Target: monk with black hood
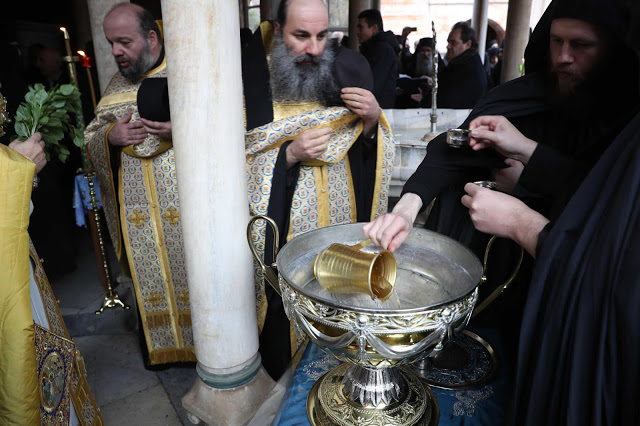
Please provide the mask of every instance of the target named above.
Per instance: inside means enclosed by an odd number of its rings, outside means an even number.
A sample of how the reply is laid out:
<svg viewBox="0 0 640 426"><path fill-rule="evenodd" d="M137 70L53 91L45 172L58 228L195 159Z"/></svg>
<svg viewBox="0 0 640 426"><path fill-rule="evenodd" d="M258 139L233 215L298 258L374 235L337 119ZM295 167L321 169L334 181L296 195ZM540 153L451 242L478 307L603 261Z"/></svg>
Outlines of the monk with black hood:
<svg viewBox="0 0 640 426"><path fill-rule="evenodd" d="M522 322L513 404L508 425L640 425L640 407L635 396L640 394L640 252L640 112L636 106L631 120L602 154L557 219L547 225L538 237L537 258ZM635 47L634 57L638 57L640 46L640 5L638 1L562 1L565 10L587 10L599 19L609 20L619 35L629 34L627 44ZM614 65L617 71L622 71L619 65Z"/></svg>
<svg viewBox="0 0 640 426"><path fill-rule="evenodd" d="M506 116L525 137L538 142L537 148L522 172L512 193L533 209L552 219L556 218L577 186L627 122L638 103L638 60L619 35L617 23L606 14L591 14L590 4L568 7L557 1L553 1L534 30L525 54L526 76L499 85L487 94L460 127L467 128L473 118L488 115ZM395 249L404 239L419 209L423 209L436 199L427 221L426 227L459 240L471 248L482 259L489 235L476 231L469 218L467 208L460 203L464 183L493 178L492 172L508 167L503 156L492 150L473 151L469 148L456 149L448 147L444 133L431 141L424 160L403 188L403 195L391 214L365 227L366 234L384 247ZM600 29L602 38L607 40L610 47L584 83L567 96L558 97L557 76L551 68L550 47L550 29L553 18L572 17L591 23ZM475 319L475 324L498 326L503 330L508 354L514 356L523 304L531 274L532 257L526 255L517 280L493 306ZM490 256L490 282L501 283L510 274L520 249L511 241L500 240ZM414 200L410 206L402 200Z"/></svg>

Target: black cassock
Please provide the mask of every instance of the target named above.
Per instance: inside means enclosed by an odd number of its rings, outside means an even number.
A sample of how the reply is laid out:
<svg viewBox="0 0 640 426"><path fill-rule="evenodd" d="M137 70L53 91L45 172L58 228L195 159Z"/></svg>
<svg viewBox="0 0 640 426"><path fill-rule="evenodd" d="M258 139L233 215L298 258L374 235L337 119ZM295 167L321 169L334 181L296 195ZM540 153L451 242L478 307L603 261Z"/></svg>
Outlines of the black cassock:
<svg viewBox="0 0 640 426"><path fill-rule="evenodd" d="M624 21L619 5L598 0L553 0L533 32L525 53L527 75L495 87L478 104L460 127L466 128L473 118L483 115L504 115L526 136L540 144L522 173L513 194L529 206L552 220L556 219L585 176L632 117L639 100L638 79L638 58L623 41ZM447 147L444 134L429 142L425 159L402 189L420 195L425 206L435 197L436 201L426 223L427 228L454 238L466 245L482 258L490 236L476 231L461 200L464 183L490 178L490 169L504 167L504 158L492 150L474 151L467 147L458 149ZM550 26L553 20L560 17L571 17L597 23L602 28L609 30L614 41L606 54L608 59L619 58L593 70L595 75L578 95L557 100L554 78L549 73ZM474 319L473 325L497 327L504 333L506 357L515 357L520 321L534 262L530 256L526 255L519 274L509 290L488 309ZM489 284L480 288L482 298L495 286L502 284L511 273L520 253L516 243L500 238L491 252L489 267Z"/></svg>
<svg viewBox="0 0 640 426"><path fill-rule="evenodd" d="M612 144L581 185L555 224L541 234L540 248L523 317L520 342L512 421L514 425L534 424L547 425L575 424L576 425L640 425L640 405L636 397L640 394L640 114L638 114Z"/></svg>

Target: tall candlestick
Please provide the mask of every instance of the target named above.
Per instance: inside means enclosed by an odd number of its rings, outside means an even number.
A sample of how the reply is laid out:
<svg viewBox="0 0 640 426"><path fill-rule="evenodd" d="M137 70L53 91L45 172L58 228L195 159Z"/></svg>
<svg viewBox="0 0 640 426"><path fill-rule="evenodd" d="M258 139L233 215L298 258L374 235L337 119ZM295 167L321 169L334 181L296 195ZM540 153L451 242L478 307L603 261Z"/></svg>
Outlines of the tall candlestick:
<svg viewBox="0 0 640 426"><path fill-rule="evenodd" d="M79 90L79 85L74 61L78 59L72 56L71 50L69 33L65 27L59 27L63 33L67 55L63 59L67 62L70 76L77 89ZM77 118L77 128L84 131L85 125L81 101L77 106L76 114ZM89 163L86 147L84 145L81 147L83 166L86 168Z"/></svg>
<svg viewBox="0 0 640 426"><path fill-rule="evenodd" d="M431 123L431 133L435 133L437 129L437 105L436 107L438 84L438 75L439 55L437 50L435 25L432 20L433 46L432 56L433 68L432 91L432 110L430 115Z"/></svg>
<svg viewBox="0 0 640 426"><path fill-rule="evenodd" d="M68 64L70 76L77 87L78 87L78 81L76 72L75 67L73 63L74 59L73 58L71 49L69 33L65 27L60 27L60 30L63 32L66 51L67 55L64 59Z"/></svg>

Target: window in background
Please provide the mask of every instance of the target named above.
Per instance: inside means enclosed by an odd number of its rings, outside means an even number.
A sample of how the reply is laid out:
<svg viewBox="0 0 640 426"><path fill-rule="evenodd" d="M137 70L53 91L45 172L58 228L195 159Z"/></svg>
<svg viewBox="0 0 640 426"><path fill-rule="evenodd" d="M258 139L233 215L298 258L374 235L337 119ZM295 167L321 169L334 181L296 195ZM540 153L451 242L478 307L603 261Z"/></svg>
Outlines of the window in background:
<svg viewBox="0 0 640 426"><path fill-rule="evenodd" d="M257 29L260 23L260 0L249 0L248 5L248 26L253 32Z"/></svg>
<svg viewBox="0 0 640 426"><path fill-rule="evenodd" d="M349 0L328 0L327 4L329 13L329 27L330 31L342 31L348 34L349 18Z"/></svg>

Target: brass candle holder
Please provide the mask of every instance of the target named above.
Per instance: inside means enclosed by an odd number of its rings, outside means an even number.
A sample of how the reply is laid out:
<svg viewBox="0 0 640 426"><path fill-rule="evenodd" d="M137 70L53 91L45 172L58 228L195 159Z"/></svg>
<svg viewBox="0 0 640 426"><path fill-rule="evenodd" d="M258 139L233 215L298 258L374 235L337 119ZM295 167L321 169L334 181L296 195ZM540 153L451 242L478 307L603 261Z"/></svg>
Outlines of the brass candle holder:
<svg viewBox="0 0 640 426"><path fill-rule="evenodd" d="M93 216L98 242L98 246L97 254L102 263L103 283L106 283L106 293L103 300L102 306L95 312L96 316L100 314L107 308L121 307L125 309L131 308L123 302L119 297L118 293L114 291L111 285L111 278L110 267L105 249L99 215L95 189L93 179L96 175L96 171L90 170L83 176L88 180Z"/></svg>

